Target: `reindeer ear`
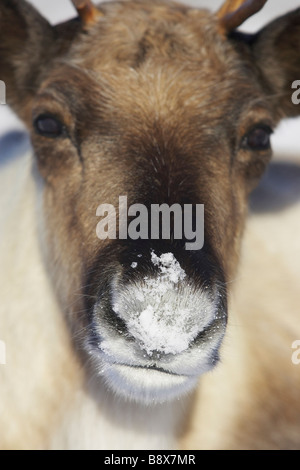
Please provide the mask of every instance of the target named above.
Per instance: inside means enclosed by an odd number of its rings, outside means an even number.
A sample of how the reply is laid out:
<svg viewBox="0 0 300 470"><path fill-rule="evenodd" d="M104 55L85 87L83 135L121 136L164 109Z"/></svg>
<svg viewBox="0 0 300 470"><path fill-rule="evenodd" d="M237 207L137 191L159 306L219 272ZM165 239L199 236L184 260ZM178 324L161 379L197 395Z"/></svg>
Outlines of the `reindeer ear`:
<svg viewBox="0 0 300 470"><path fill-rule="evenodd" d="M38 13L31 5L22 0L6 0L0 2L0 78L5 82L7 102L21 115L26 113L26 108L30 99L34 94L38 85L43 66L47 61L48 52L53 39L53 31L50 25Z"/></svg>
<svg viewBox="0 0 300 470"><path fill-rule="evenodd" d="M293 99L293 94L299 96L299 90L295 90L295 84L300 78L300 8L278 19L271 23L257 34L252 44L252 55L258 68L261 79L278 118L289 117L294 117L300 115L300 104L297 105L298 100Z"/></svg>
<svg viewBox="0 0 300 470"><path fill-rule="evenodd" d="M0 79L6 84L6 101L17 113L25 123L31 121L31 102L37 91L45 74L52 64L52 60L67 50L81 27L78 21L72 21L53 27L28 3L24 0L0 0Z"/></svg>

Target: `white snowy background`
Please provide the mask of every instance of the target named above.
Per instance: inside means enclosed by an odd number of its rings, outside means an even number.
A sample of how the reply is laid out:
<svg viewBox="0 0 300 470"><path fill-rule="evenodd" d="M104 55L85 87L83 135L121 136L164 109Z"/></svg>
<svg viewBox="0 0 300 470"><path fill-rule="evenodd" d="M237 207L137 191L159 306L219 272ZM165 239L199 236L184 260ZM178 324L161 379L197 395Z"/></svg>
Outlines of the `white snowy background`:
<svg viewBox="0 0 300 470"><path fill-rule="evenodd" d="M300 119L285 120L279 127L273 137L273 146L275 155L283 155L290 158L299 157L300 153ZM260 29L264 24L280 15L300 6L300 0L269 0L261 12L248 20L243 26L243 30L249 32L254 32ZM28 0L32 4L53 24L75 17L76 13L72 5L70 0ZM0 105L0 136L11 130L18 129L23 129L22 124L6 105ZM223 0L180 0L184 3L197 7L204 7L216 11L223 2ZM300 79L300 77L295 77L295 80Z"/></svg>

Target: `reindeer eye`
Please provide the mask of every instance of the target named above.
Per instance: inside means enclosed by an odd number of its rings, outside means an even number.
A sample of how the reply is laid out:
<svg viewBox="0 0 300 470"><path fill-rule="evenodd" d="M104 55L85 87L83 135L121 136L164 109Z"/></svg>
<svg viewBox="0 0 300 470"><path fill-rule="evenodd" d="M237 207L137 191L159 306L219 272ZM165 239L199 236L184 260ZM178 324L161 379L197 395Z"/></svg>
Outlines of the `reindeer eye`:
<svg viewBox="0 0 300 470"><path fill-rule="evenodd" d="M64 134L65 130L64 125L58 119L53 116L49 115L40 115L35 119L34 123L34 127L37 133L45 137L51 138L55 138L60 137Z"/></svg>
<svg viewBox="0 0 300 470"><path fill-rule="evenodd" d="M271 140L270 138L273 132L271 128L267 126L259 126L251 130L244 138L242 143L242 147L249 150L256 151L266 151L271 149Z"/></svg>

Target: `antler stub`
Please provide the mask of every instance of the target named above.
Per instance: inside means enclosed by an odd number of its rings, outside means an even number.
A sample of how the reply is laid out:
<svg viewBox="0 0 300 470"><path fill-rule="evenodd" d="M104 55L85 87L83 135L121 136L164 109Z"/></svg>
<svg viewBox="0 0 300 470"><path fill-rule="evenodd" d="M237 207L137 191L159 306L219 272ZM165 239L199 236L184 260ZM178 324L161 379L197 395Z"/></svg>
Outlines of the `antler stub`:
<svg viewBox="0 0 300 470"><path fill-rule="evenodd" d="M219 19L220 29L221 33L226 35L239 26L250 17L262 9L265 4L268 0L226 0L225 2L218 12L217 15Z"/></svg>
<svg viewBox="0 0 300 470"><path fill-rule="evenodd" d="M72 0L72 2L76 9L84 25L87 25L95 23L100 16L102 16L100 11L94 5L91 0Z"/></svg>

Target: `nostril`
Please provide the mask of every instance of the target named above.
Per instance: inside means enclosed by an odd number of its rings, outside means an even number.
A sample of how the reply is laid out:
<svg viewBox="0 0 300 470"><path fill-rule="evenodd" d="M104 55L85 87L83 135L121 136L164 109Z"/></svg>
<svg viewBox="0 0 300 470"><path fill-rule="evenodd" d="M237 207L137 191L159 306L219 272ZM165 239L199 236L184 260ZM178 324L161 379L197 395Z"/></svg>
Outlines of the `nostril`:
<svg viewBox="0 0 300 470"><path fill-rule="evenodd" d="M126 322L121 316L117 315L112 307L110 299L105 297L100 297L97 302L93 309L94 315L91 324L91 330L96 332L95 337L95 341L98 345L99 341L99 335L102 336L101 332L98 327L99 322L103 323L108 326L109 329L119 336L121 336L130 340L130 339ZM128 306L123 306L127 310Z"/></svg>

